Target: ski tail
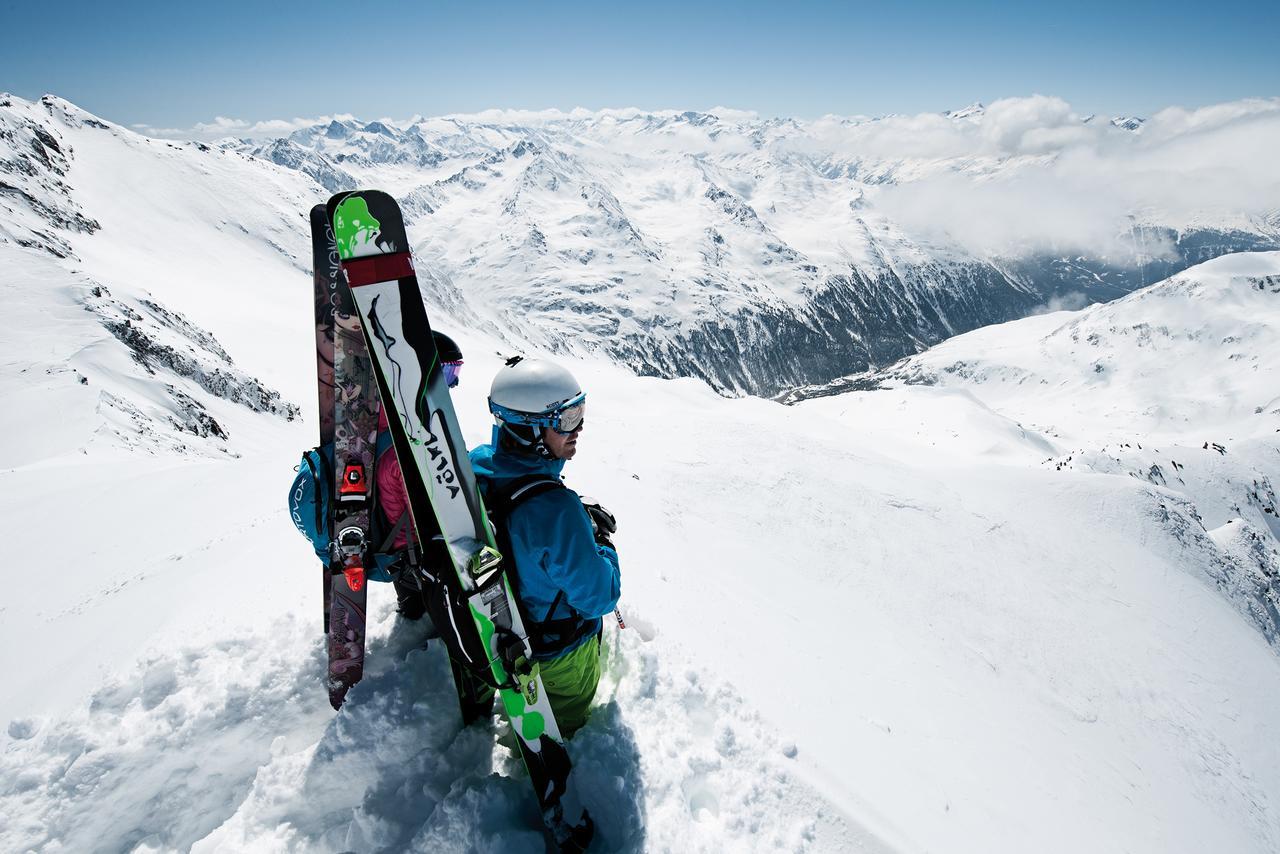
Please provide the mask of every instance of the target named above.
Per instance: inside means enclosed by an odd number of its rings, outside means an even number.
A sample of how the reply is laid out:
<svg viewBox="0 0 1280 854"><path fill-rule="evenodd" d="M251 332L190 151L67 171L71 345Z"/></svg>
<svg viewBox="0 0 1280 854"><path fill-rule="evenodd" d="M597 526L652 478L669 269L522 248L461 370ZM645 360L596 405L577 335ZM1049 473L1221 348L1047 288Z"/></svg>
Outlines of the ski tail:
<svg viewBox="0 0 1280 854"><path fill-rule="evenodd" d="M310 210L313 256L314 307L319 425L319 447L322 453L332 447L334 428L334 315L332 291L336 286L337 258L330 253L333 248L332 231L324 205L316 205ZM322 570L322 601L324 634L328 637L330 620L331 598L329 568L326 563Z"/></svg>

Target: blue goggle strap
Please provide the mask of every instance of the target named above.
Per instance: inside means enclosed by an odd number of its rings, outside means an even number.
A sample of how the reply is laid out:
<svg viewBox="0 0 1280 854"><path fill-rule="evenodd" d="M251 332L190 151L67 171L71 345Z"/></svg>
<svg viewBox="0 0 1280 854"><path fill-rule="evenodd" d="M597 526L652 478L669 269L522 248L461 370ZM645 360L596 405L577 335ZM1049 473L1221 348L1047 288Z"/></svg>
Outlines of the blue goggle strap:
<svg viewBox="0 0 1280 854"><path fill-rule="evenodd" d="M509 409L489 400L489 410L503 422L535 427L550 427L560 433L562 415L566 410L582 406L585 402L585 392L580 394L562 403L555 409L547 413L535 414L524 413ZM581 421L574 425L575 430L580 425Z"/></svg>

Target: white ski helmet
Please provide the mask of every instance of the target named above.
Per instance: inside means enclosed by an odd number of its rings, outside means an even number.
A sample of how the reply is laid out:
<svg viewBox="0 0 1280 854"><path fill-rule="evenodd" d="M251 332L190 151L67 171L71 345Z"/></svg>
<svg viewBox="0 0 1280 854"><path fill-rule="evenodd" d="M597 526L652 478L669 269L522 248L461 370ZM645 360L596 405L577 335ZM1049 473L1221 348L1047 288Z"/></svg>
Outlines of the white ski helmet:
<svg viewBox="0 0 1280 854"><path fill-rule="evenodd" d="M550 427L558 432L569 433L581 427L585 413L585 395L579 383L568 370L549 361L516 356L506 362L494 377L488 400L490 411L505 429L521 446L532 447L541 444L541 427Z"/></svg>

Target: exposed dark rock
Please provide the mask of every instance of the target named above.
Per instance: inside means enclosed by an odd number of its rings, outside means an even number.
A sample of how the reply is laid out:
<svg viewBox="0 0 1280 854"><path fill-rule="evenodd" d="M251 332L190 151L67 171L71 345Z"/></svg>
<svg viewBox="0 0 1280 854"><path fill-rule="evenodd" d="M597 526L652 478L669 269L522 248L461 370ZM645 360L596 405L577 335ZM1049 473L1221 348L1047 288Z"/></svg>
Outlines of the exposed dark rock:
<svg viewBox="0 0 1280 854"><path fill-rule="evenodd" d="M910 269L903 275L888 269L872 275L855 268L814 287L809 295L807 312L764 306L705 323L666 340L646 330L612 342L610 352L645 375L698 377L724 393L746 392L769 396L797 386L831 382L831 378L865 371L872 366L892 363L960 333L990 323L1013 319L1027 313L1040 299L985 265L973 264Z"/></svg>
<svg viewBox="0 0 1280 854"><path fill-rule="evenodd" d="M211 393L255 411L272 413L290 421L300 416L300 409L297 405L282 401L280 394L265 387L257 380L235 371L217 369L209 370L196 359L154 339L140 326L129 320L115 321L103 319L103 326L131 350L135 360L150 372L155 374L158 369L166 369L180 376L190 378Z"/></svg>
<svg viewBox="0 0 1280 854"><path fill-rule="evenodd" d="M230 357L213 335L189 322L179 313L170 311L152 300L144 299L140 303L147 308L157 320L187 338L192 340L204 350L213 354L229 365L233 364Z"/></svg>
<svg viewBox="0 0 1280 854"><path fill-rule="evenodd" d="M1274 539L1250 528L1247 524L1241 522L1225 552L1207 535L1191 501L1181 496L1165 495L1154 511L1160 523L1185 549L1200 554L1204 574L1226 599L1257 628L1273 648L1280 652L1280 558L1274 546Z"/></svg>
<svg viewBox="0 0 1280 854"><path fill-rule="evenodd" d="M150 316L145 316L123 301L112 297L105 287L95 286L86 295L85 308L97 315L103 327L128 347L134 360L152 375L164 371L192 380L211 394L255 411L270 413L289 421L300 417L301 411L297 405L283 400L278 392L265 387L261 382L239 371L213 335L151 300L140 301ZM198 435L225 438L225 430L204 411L203 406L171 384L166 384L180 417L176 423L184 430ZM160 340L162 328L167 328L186 344L185 350Z"/></svg>
<svg viewBox="0 0 1280 854"><path fill-rule="evenodd" d="M357 189L358 183L355 178L343 170L333 165L327 157L300 146L288 139L278 139L268 144L253 149L252 155L294 170L299 171L309 176L331 193Z"/></svg>
<svg viewBox="0 0 1280 854"><path fill-rule="evenodd" d="M180 430L204 438L212 437L224 440L230 438L229 433L212 417L201 403L173 385L167 384L166 389L178 406L178 414L170 418L173 425Z"/></svg>
<svg viewBox="0 0 1280 854"><path fill-rule="evenodd" d="M19 114L0 114L0 180L0 195L19 200L19 214L10 227L11 239L18 245L43 251L60 258L72 257L71 245L58 231L92 233L100 228L100 224L83 213L64 180L71 167L72 149L61 139L56 129L44 126ZM48 100L45 105L52 111L56 101ZM25 207L34 217L20 213ZM47 230L38 226L41 221L49 226Z"/></svg>
<svg viewBox="0 0 1280 854"><path fill-rule="evenodd" d="M764 231L765 227L752 207L737 196L713 184L705 191L704 196L715 204L736 223L755 231Z"/></svg>
<svg viewBox="0 0 1280 854"><path fill-rule="evenodd" d="M1266 235L1234 230L1201 229L1183 232L1157 227L1135 227L1126 239L1129 251L1125 257L1062 257L1041 255L999 262L1011 275L1042 295L1044 302L1080 294L1086 302L1106 302L1163 280L1187 268L1223 255L1238 252L1270 251L1280 249L1280 240Z"/></svg>

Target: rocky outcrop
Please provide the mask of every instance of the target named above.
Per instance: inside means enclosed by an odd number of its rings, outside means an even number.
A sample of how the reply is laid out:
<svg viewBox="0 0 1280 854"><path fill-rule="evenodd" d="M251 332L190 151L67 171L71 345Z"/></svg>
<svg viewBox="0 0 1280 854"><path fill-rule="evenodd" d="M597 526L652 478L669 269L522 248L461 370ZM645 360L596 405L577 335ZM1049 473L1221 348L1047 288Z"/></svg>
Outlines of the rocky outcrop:
<svg viewBox="0 0 1280 854"><path fill-rule="evenodd" d="M60 258L71 257L72 249L63 232L93 233L101 227L82 210L66 180L74 162L74 152L57 128L56 123L45 121L65 103L48 96L38 104L18 101L7 95L0 95L0 205L9 216L0 217L0 241L36 249Z"/></svg>
<svg viewBox="0 0 1280 854"><path fill-rule="evenodd" d="M126 300L114 298L105 287L95 286L84 296L83 307L97 316L102 326L128 348L135 362L152 375L166 374L190 380L210 394L257 412L269 413L290 422L301 416L300 407L282 399L280 394L239 370L214 336L191 323L187 319L149 299L139 301L136 308ZM203 437L228 438L228 433L196 398L171 383L164 384L173 402L172 424L179 429Z"/></svg>

